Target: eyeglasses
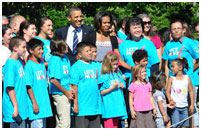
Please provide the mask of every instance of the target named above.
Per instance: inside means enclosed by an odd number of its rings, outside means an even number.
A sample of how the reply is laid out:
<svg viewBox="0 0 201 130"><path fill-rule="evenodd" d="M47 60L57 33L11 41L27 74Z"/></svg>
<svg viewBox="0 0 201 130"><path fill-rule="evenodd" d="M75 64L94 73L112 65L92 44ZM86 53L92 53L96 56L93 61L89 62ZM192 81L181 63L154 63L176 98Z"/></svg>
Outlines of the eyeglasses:
<svg viewBox="0 0 201 130"><path fill-rule="evenodd" d="M176 30L180 31L184 28L172 28L171 31L176 31Z"/></svg>
<svg viewBox="0 0 201 130"><path fill-rule="evenodd" d="M146 22L145 20L143 23L145 26L146 24L151 25L151 21Z"/></svg>

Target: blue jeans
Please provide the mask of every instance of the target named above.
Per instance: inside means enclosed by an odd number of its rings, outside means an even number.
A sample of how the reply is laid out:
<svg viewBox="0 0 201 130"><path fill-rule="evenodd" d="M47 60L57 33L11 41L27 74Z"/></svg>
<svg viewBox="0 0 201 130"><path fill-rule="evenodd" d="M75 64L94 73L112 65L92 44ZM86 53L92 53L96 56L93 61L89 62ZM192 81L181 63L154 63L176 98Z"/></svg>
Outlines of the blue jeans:
<svg viewBox="0 0 201 130"><path fill-rule="evenodd" d="M171 117L172 121L172 125L173 125L183 120L184 119L186 119L188 116L188 107L181 108L175 107L176 108L172 109ZM184 120L186 121L182 122L172 127L175 128L179 128L183 126L187 126L188 128L189 124L189 120Z"/></svg>
<svg viewBox="0 0 201 130"><path fill-rule="evenodd" d="M10 128L28 128L28 121L27 120L23 120L21 124L19 125L15 122L11 122L10 124Z"/></svg>
<svg viewBox="0 0 201 130"><path fill-rule="evenodd" d="M194 96L195 98L194 99L196 100L194 101L195 103L194 103L194 108L195 108L195 110L194 113L196 113L193 117L194 120L194 127L199 126L199 113L196 102L197 101L197 91L198 91L198 86L196 86L194 87ZM197 113L196 113L197 112Z"/></svg>
<svg viewBox="0 0 201 130"><path fill-rule="evenodd" d="M31 128L46 128L46 118L41 118L43 119L36 119L31 121Z"/></svg>

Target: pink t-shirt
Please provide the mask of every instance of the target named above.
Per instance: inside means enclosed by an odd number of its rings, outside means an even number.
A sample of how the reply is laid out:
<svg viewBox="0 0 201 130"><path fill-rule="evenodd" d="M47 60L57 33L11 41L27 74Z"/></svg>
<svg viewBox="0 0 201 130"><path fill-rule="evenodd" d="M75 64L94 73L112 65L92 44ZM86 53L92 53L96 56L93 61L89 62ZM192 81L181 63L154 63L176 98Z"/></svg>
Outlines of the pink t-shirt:
<svg viewBox="0 0 201 130"><path fill-rule="evenodd" d="M151 39L151 40L154 44L157 50L158 49L162 46L162 43L159 36L155 35L157 36L153 36Z"/></svg>
<svg viewBox="0 0 201 130"><path fill-rule="evenodd" d="M129 87L129 91L133 93L134 97L134 99L133 106L135 111L147 111L152 110L152 107L150 99L150 92L152 91L152 87L149 81L147 84L137 84L133 82L132 82L130 86Z"/></svg>

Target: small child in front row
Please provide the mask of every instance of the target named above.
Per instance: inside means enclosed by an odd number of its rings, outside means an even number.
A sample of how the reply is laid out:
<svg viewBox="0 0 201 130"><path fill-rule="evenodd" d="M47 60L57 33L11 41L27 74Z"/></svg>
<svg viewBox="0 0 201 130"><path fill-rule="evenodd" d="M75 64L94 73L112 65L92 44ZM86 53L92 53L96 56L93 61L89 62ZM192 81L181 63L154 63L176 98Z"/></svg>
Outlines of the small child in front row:
<svg viewBox="0 0 201 130"><path fill-rule="evenodd" d="M24 38L19 36L12 38L10 41L9 48L12 52L10 57L8 58L6 62L3 70L4 84L3 99L2 103L3 115L3 121L6 122L10 123L10 128L28 128L28 123L26 119L27 119L28 115L28 109L27 98L28 98L26 85L25 82L25 75L23 67L19 59L20 56L24 56L26 51L26 42Z"/></svg>
<svg viewBox="0 0 201 130"><path fill-rule="evenodd" d="M126 106L123 94L123 90L125 86L125 82L123 78L119 72L118 65L118 57L116 54L112 53L109 53L105 55L105 56L102 63L102 67L101 71L103 83L100 88L101 93L102 97L103 106L102 109L102 117L104 120L104 128L117 128L118 126L118 121L120 117L124 117L124 119L128 118L127 115Z"/></svg>
<svg viewBox="0 0 201 130"><path fill-rule="evenodd" d="M48 68L48 75L50 80L49 91L53 99L54 106L56 107L56 112L55 116L56 120L56 128L70 128L71 120L70 116L71 104L71 100L75 99L74 98L74 93L72 89L70 87L70 74L69 72L71 67L70 65L70 61L67 56L66 53L68 52L68 48L67 44L64 39L58 38L54 38L51 40L50 47L52 56L51 57L49 61Z"/></svg>
<svg viewBox="0 0 201 130"><path fill-rule="evenodd" d="M70 73L70 83L75 92L75 96L73 108L73 113L72 113L75 117L75 127L78 128L100 128L100 116L101 112L99 108L100 107L99 102L100 93L98 85L102 83L98 69L97 65L92 61L91 62L92 56L92 52L89 43L84 42L80 42L77 46L77 55L79 60L75 63L73 65L71 68Z"/></svg>
<svg viewBox="0 0 201 130"><path fill-rule="evenodd" d="M44 62L41 61L41 60L43 53L43 42L40 40L33 38L27 44L27 48L30 55L29 54L29 58L25 66L25 76L27 89L29 97L28 99L29 119L31 122L31 128L46 128L46 118L52 116L52 111L51 107L50 102L48 91L47 76L47 74Z"/></svg>
<svg viewBox="0 0 201 130"><path fill-rule="evenodd" d="M171 108L172 107L168 104L166 104L166 98L163 92L162 93L162 89L164 89L166 84L166 75L163 73L161 72L157 72L155 73L151 76L151 80L150 81L152 85L153 89L152 91L157 113L157 115L155 119L155 123L157 128L162 128L169 127L170 123L170 122L169 118L167 114L167 107Z"/></svg>
<svg viewBox="0 0 201 130"><path fill-rule="evenodd" d="M183 127L181 128L186 128L190 125L189 124L188 120L187 120L176 125L173 125L187 118L188 116L188 106L191 106L189 108L189 112L191 115L194 111L194 94L191 80L188 75L184 74L184 69L185 67L188 71L188 63L186 59L184 58L179 58L174 60L173 60L171 64L171 70L173 74L175 74L176 75L170 77L168 81L166 92L166 95L171 106L175 106L174 107L172 110L171 116L172 124L174 128L178 128ZM190 96L190 105L188 103L188 92Z"/></svg>
<svg viewBox="0 0 201 130"><path fill-rule="evenodd" d="M132 70L132 78L131 83L129 87L129 105L131 113L132 120L131 121L130 128L153 128L155 127L155 123L152 116L152 109L154 117L156 117L156 110L153 97L152 94L152 87L150 83L146 81L146 77L147 75L145 66L141 64L136 64Z"/></svg>

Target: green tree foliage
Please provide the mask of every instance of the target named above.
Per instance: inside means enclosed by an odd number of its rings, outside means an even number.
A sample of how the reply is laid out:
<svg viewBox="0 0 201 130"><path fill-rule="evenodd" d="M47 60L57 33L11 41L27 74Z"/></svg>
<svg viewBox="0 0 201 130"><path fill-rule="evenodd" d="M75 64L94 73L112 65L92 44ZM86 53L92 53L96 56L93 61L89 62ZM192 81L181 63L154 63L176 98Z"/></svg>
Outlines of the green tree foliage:
<svg viewBox="0 0 201 130"><path fill-rule="evenodd" d="M121 20L125 17L134 17L141 13L148 13L152 20L153 25L157 26L158 30L164 27L169 27L170 21L175 18L179 18L185 21L189 24L192 24L200 18L198 18L199 2L120 2L64 2L2 2L2 11L3 15L9 16L13 14L19 14L25 16L29 20L31 20L37 23L37 19L43 16L47 16L51 18L53 22L55 28L67 25L69 22L66 17L67 12L70 7L77 6L81 8L83 12L84 16L84 23L88 25L93 26L94 17L97 12L102 10L106 10L111 12L117 17Z"/></svg>

